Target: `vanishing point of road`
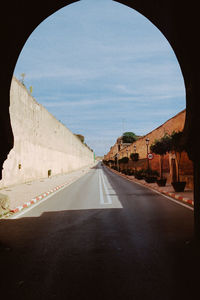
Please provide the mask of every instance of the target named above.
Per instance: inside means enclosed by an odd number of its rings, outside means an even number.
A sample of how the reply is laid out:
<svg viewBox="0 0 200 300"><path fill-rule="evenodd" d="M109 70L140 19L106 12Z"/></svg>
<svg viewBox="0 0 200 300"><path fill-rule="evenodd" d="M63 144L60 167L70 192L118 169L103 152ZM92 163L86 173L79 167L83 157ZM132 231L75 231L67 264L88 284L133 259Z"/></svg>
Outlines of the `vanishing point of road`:
<svg viewBox="0 0 200 300"><path fill-rule="evenodd" d="M200 296L195 296L198 291L200 266L200 248L193 238L193 210L173 201L166 197L147 188L127 180L115 174L99 163L80 179L59 191L44 201L12 217L0 221L1 295L8 299L34 299L49 300L53 299L80 300L145 300L198 299Z"/></svg>

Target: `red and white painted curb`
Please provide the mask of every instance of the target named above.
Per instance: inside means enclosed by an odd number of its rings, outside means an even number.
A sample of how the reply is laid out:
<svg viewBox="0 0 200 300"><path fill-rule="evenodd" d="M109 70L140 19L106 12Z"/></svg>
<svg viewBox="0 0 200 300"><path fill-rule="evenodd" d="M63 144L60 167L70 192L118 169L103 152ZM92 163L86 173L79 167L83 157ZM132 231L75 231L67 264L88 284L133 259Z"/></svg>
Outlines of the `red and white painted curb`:
<svg viewBox="0 0 200 300"><path fill-rule="evenodd" d="M29 206L34 204L60 189L66 185L67 185L75 181L77 178L75 180L69 181L50 190L49 191L42 194L33 198L29 201L25 202L23 205L19 206L14 209L10 210L10 212L15 213L16 213L20 211L25 208L29 207ZM193 206L194 205L194 201L193 200L179 195L174 193L164 191L159 189L160 188L151 187L151 189L157 190L157 191L175 199L178 200L182 201L188 204ZM126 174L121 174L118 172L114 170L109 168L111 171L121 176L122 177L126 178L133 182L135 181L136 182L132 177L130 180L130 177L125 175ZM150 186L146 183L139 183L141 184L149 187Z"/></svg>
<svg viewBox="0 0 200 300"><path fill-rule="evenodd" d="M69 181L50 190L33 198L29 201L25 202L23 205L19 206L14 209L11 209L10 212L15 213L19 212L20 211L25 208L29 207L29 206L34 204L48 196L53 193L57 191L66 185L68 185L72 183L78 178L74 178L76 179L74 180Z"/></svg>
<svg viewBox="0 0 200 300"><path fill-rule="evenodd" d="M192 199L181 196L180 195L169 192L162 191L162 193L163 193L173 198L184 202L189 204L193 206L194 205L194 201Z"/></svg>
<svg viewBox="0 0 200 300"><path fill-rule="evenodd" d="M23 209L24 209L34 204L35 204L46 197L62 188L71 184L77 180L90 171L90 170L93 166L93 165L87 169L83 170L79 170L82 171L81 174L82 175L74 176L76 177L70 179L66 182L60 185L59 185L52 189L37 196L26 202L22 205L18 206L15 208L10 210L8 214L6 214L6 217L10 215L11 214L19 212Z"/></svg>
<svg viewBox="0 0 200 300"><path fill-rule="evenodd" d="M174 193L165 191L160 189L160 188L153 187L151 186L147 183L140 182L140 184L144 185L159 192L168 196L177 200L183 201L183 202L188 204L194 206L194 201L192 199L185 197L179 195ZM137 181L124 174L120 174L120 173L114 170L109 168L109 170L110 170L115 173L121 176L122 177L126 178L131 181L137 183Z"/></svg>

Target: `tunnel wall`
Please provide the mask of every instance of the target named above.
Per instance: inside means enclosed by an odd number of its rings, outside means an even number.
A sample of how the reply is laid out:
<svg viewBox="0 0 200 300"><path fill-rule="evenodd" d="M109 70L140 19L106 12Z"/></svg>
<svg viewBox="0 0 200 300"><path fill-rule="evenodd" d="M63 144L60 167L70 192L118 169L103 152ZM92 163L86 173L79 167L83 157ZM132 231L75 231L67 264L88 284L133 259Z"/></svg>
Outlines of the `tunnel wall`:
<svg viewBox="0 0 200 300"><path fill-rule="evenodd" d="M23 84L13 77L10 92L10 113L11 121L14 137L14 147L10 152L3 166L2 180L0 182L0 188L41 178L45 178L49 175L56 175L62 173L67 173L76 170L93 163L94 159L94 153L85 145L67 128L52 115L40 104L32 97Z"/></svg>

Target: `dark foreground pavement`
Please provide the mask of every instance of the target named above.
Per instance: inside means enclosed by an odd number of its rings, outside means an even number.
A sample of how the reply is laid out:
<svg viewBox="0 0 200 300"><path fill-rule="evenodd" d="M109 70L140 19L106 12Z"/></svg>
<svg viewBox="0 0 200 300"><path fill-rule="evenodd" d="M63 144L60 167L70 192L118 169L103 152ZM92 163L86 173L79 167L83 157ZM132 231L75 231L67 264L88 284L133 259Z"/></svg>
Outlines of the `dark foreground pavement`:
<svg viewBox="0 0 200 300"><path fill-rule="evenodd" d="M80 299L91 300L109 299L124 300L141 300L152 299L156 300L187 299L200 299L199 293L200 247L193 239L193 211L169 200L164 197L145 188L128 181L104 169L105 175L98 175L103 170L96 168L79 180L42 203L17 219L0 220L1 297L7 299L63 299L76 300Z"/></svg>

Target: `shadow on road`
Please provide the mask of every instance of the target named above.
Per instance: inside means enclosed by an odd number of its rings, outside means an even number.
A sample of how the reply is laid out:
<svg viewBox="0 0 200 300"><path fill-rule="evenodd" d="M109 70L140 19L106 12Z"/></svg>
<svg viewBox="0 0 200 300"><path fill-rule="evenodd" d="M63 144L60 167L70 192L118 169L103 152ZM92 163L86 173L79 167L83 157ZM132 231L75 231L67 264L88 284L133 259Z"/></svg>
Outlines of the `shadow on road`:
<svg viewBox="0 0 200 300"><path fill-rule="evenodd" d="M39 217L30 217L26 218L1 220L0 225L1 287L1 295L5 294L6 299L33 299L106 300L144 300L148 299L159 300L195 299L198 292L199 278L195 275L199 273L200 263L200 245L193 240L193 217L191 212L186 209L168 201L164 201L160 196L142 187L134 185L121 178L113 180L111 175L106 177L123 205L123 209L98 209L45 212Z"/></svg>
<svg viewBox="0 0 200 300"><path fill-rule="evenodd" d="M199 246L190 241L186 241L181 234L176 241L171 235L161 237L158 229L154 234L147 228L152 226L145 217L142 226L136 216L127 215L124 220L123 210L101 210L46 212L37 218L24 218L13 220L1 220L0 225L0 234L1 276L1 291L5 292L7 299L17 298L22 299L93 299L168 299L194 299L195 294L199 279L195 275L200 266L199 255Z"/></svg>

